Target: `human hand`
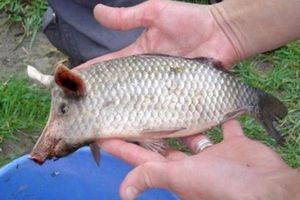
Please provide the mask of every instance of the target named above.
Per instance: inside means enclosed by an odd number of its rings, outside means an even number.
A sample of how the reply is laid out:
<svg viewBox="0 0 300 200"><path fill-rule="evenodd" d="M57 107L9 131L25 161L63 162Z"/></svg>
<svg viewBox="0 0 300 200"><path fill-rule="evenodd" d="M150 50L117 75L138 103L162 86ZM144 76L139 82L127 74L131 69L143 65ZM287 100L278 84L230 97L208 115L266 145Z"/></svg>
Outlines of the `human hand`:
<svg viewBox="0 0 300 200"><path fill-rule="evenodd" d="M119 51L91 60L76 69L88 66L93 63L109 59L137 54L149 53L164 54L186 57L199 57L201 56L212 57L221 61L226 67L238 59L234 48L217 23L210 11L210 6L172 1L165 0L161 1L154 0L150 0L136 6L127 8L113 8L99 4L95 7L94 12L95 18L103 25L110 28L120 30L126 30L141 27L146 28L140 36L133 44Z"/></svg>
<svg viewBox="0 0 300 200"><path fill-rule="evenodd" d="M108 140L101 143L101 148L126 161L136 167L127 175L121 186L120 193L122 199L127 200L134 199L139 193L148 188L156 187L165 188L174 192L182 199L208 199L212 200L219 199L253 199L257 198L266 199L282 199L284 194L282 186L271 177L279 171L291 170L276 153L264 145L245 137L241 128L237 121L233 120L222 125L224 139L223 141L208 148L196 155L188 156L181 152L169 149L165 158L157 153L151 152L133 144L118 140ZM186 142L189 146L193 148L193 144L200 139L195 138Z"/></svg>
<svg viewBox="0 0 300 200"><path fill-rule="evenodd" d="M263 198L267 195L272 195L273 199L277 198L276 193L278 185L274 184L269 178L272 173L279 170L289 170L285 163L272 151L263 145L248 139L244 136L239 126L233 121L223 126L224 130L224 141L209 148L199 154L188 157L180 151L169 150L166 157L146 150L138 146L118 140L110 140L102 143L102 148L137 167L128 175L121 186L120 193L123 199L131 199L144 189L150 187L161 187L169 189L176 193L183 199L228 199L244 199L255 195ZM239 59L236 48L231 43L221 29L211 13L210 6L200 5L171 1L151 1L129 8L112 8L102 5L96 6L94 13L95 17L101 24L114 29L123 30L144 26L145 30L133 44L117 52L94 59L80 66L82 68L99 61L136 54L149 53L159 53L187 57L197 57L202 56L211 57L220 60L226 67ZM204 137L200 136L188 139L188 144L191 148L198 137Z"/></svg>

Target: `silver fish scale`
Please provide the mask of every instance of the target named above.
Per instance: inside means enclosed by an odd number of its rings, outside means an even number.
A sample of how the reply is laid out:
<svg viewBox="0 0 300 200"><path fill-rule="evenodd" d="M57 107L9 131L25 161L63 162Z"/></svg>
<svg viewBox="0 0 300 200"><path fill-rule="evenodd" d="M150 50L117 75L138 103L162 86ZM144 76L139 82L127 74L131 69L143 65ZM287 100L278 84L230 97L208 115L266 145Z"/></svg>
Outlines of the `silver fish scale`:
<svg viewBox="0 0 300 200"><path fill-rule="evenodd" d="M202 131L213 126L218 124L224 120L228 114L245 108L247 112L251 113L257 103L257 95L253 89L241 83L234 77L224 72L212 67L212 60L195 60L161 56L139 55L109 61L96 64L85 70L79 72L86 85L86 89L87 95L79 101L74 101L77 117L71 120L73 132L81 132L81 134L95 134L99 137L121 137L126 138L135 137L139 137L144 134L148 137L162 137L160 134L148 134L151 132L170 130L187 130L179 136L190 134L190 130ZM163 137L178 137L175 133Z"/></svg>

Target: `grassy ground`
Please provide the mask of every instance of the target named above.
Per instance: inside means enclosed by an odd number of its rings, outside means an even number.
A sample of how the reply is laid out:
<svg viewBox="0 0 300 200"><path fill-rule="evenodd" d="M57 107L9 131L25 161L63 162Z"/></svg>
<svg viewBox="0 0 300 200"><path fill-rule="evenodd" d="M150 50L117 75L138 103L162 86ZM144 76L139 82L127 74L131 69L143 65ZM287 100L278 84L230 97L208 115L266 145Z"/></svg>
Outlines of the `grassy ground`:
<svg viewBox="0 0 300 200"><path fill-rule="evenodd" d="M1 0L0 3L0 10L1 12L5 12L7 15L7 19L6 23L10 24L19 23L21 24L24 30L23 35L23 39L30 36L32 39L31 38L30 49L32 45L36 34L39 29L42 20L41 17L46 9L47 5L46 1L44 0Z"/></svg>
<svg viewBox="0 0 300 200"><path fill-rule="evenodd" d="M49 112L50 106L50 100L48 92L36 86L24 79L20 79L16 77L12 77L11 79L4 81L0 81L0 114L1 112L0 121L0 147L4 140L10 139L17 140L25 140L24 134L40 132L45 124L46 119ZM0 166L8 161L13 158L12 155L5 155L0 157Z"/></svg>
<svg viewBox="0 0 300 200"><path fill-rule="evenodd" d="M273 94L282 100L287 106L289 110L289 114L281 123L280 130L286 138L286 145L282 147L277 146L275 142L268 136L264 134L264 130L252 118L246 117L241 118L242 123L245 131L248 136L254 139L259 140L279 152L289 165L295 167L300 167L300 68L299 64L300 52L300 41L297 41L270 53L262 54L254 58L240 63L232 70L238 77L249 85L260 88ZM25 79L21 79L17 77L11 77L8 81L0 80L0 149L2 141L12 138L16 140L22 140L22 132L30 133L36 131L40 131L45 123L49 109L50 99L47 91L42 89ZM41 13L45 10L45 2L42 0L24 1L10 0L4 0L0 2L0 10L8 12L8 23L18 22L23 24L25 34L33 36L39 26ZM220 130L214 129L208 133L216 142L221 140ZM0 166L11 158L4 157L0 157ZM193 1L196 2L204 2L202 1ZM177 146L181 147L177 142Z"/></svg>
<svg viewBox="0 0 300 200"><path fill-rule="evenodd" d="M24 79L17 79L15 76L7 81L1 82L0 89L0 108L1 112L0 125L0 142L7 138L15 137L14 133L19 130L28 130L26 131L40 130L43 126L46 118L49 111L49 106L50 101L48 92L39 88L31 83Z"/></svg>

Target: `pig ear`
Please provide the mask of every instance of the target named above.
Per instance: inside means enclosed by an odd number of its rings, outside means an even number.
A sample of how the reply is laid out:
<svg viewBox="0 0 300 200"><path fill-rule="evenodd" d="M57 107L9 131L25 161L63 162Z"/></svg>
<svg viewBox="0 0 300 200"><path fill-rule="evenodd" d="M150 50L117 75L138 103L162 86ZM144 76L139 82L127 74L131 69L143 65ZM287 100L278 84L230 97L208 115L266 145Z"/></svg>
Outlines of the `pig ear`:
<svg viewBox="0 0 300 200"><path fill-rule="evenodd" d="M85 85L82 79L76 74L70 70L65 66L63 64L59 64L61 65L58 65L55 72L54 79L56 83L66 94L74 96L84 96L85 94Z"/></svg>

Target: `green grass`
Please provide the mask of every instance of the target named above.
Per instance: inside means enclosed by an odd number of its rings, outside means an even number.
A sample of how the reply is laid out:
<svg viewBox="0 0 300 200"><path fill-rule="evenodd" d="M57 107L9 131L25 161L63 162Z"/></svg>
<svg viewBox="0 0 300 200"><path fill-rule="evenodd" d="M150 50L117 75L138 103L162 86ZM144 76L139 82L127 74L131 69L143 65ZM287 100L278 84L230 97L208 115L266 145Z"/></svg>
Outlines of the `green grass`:
<svg viewBox="0 0 300 200"><path fill-rule="evenodd" d="M252 86L260 88L276 96L285 103L288 108L289 112L286 118L280 123L280 132L286 137L286 144L281 147L275 144L275 143L270 137L263 134L264 130L252 119L246 118L242 118L245 131L250 138L257 139L261 141L276 150L290 166L296 167L300 167L300 61L300 40L272 52L262 54L253 59L242 62L234 69L234 73L238 76L246 83ZM272 68L264 73L255 66L257 62L266 62L271 64Z"/></svg>
<svg viewBox="0 0 300 200"><path fill-rule="evenodd" d="M20 42L26 37L32 36L30 46L31 49L36 34L40 27L42 20L41 18L47 7L47 3L46 0L1 0L0 3L0 12L5 12L7 15L7 19L6 23L10 24L21 24L24 30L24 33L21 41Z"/></svg>
<svg viewBox="0 0 300 200"><path fill-rule="evenodd" d="M12 78L7 81L0 81L0 144L4 139L17 137L16 132L17 130L29 132L41 130L45 123L50 107L50 98L48 92L35 86L31 83L24 79Z"/></svg>
<svg viewBox="0 0 300 200"><path fill-rule="evenodd" d="M3 141L7 139L11 139L16 142L20 144L20 148L25 145L22 142L23 132L29 135L34 132L40 132L45 124L49 112L50 106L50 99L49 94L47 91L36 86L31 82L30 83L26 80L22 78L16 77L11 77L8 81L0 80L0 147L2 147ZM6 155L0 155L0 166L1 166L13 159L15 159L17 155L12 154Z"/></svg>

